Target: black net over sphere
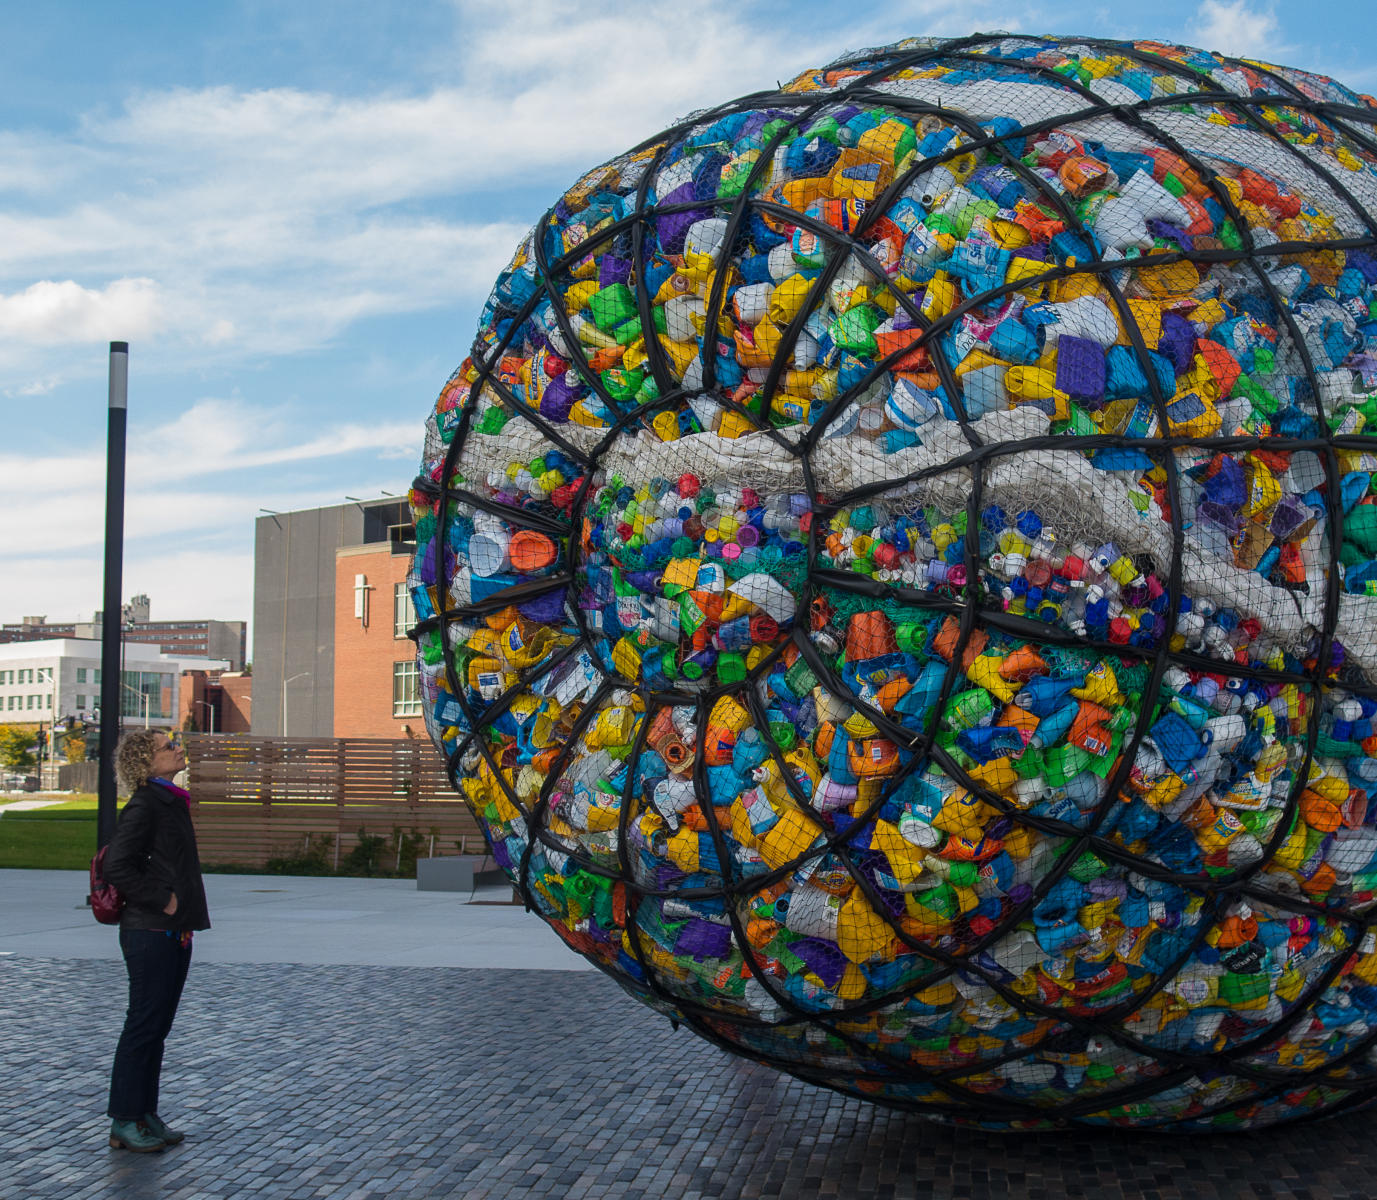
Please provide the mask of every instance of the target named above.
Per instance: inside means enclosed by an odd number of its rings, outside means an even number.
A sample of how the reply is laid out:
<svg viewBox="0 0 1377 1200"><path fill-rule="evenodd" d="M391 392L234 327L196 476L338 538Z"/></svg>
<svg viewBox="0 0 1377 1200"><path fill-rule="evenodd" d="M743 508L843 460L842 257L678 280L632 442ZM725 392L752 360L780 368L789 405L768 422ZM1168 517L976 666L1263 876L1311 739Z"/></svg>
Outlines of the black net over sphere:
<svg viewBox="0 0 1377 1200"><path fill-rule="evenodd" d="M584 175L540 220L495 283L471 352L438 396L412 498L419 542L411 574L420 704L454 779L528 906L632 995L718 1045L812 1082L950 1121L1026 1130L1071 1122L1195 1130L1247 1128L1352 1109L1377 1096L1377 492L1377 356L1377 103L1321 76L1157 43L978 35L871 49L703 113Z"/></svg>

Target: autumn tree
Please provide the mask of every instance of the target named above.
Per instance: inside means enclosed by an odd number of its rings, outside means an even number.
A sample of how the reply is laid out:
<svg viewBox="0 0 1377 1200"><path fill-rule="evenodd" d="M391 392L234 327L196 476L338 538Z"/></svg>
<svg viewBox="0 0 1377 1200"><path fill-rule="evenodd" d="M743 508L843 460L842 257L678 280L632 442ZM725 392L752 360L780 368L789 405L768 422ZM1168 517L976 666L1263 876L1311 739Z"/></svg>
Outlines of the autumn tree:
<svg viewBox="0 0 1377 1200"><path fill-rule="evenodd" d="M21 771L31 769L36 763L33 751L35 736L32 730L7 725L0 727L0 766L11 771Z"/></svg>

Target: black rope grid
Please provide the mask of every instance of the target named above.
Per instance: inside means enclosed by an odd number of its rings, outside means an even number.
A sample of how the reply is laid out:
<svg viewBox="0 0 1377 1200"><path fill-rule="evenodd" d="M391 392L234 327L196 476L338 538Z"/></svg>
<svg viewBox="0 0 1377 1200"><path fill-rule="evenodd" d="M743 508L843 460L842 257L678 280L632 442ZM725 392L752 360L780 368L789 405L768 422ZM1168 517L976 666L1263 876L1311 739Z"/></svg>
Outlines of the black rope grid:
<svg viewBox="0 0 1377 1200"><path fill-rule="evenodd" d="M1128 43L975 35L938 43L865 51L832 64L824 87L758 93L693 115L619 159L623 212L553 258L547 234L564 232L569 216L557 206L537 223L528 245L530 289L519 305L495 297L468 363L476 379L451 424L440 470L417 478L413 503L436 518L428 565L438 603L412 636L440 638L444 692L462 714L442 744L455 787L476 776L520 815L506 825L524 844L512 871L525 903L627 990L719 1046L835 1089L942 1118L1032 1127L1075 1122L1225 1128L1346 1111L1376 1099L1377 995L1323 1061L1273 1061L1295 1025L1329 1003L1377 921L1377 906L1337 905L1284 886L1267 869L1293 833L1333 695L1377 700L1377 685L1338 653L1344 522L1339 454L1370 454L1371 440L1335 427L1305 334L1268 268L1313 254L1377 248L1375 218L1343 178L1284 137L1273 114L1285 111L1364 156L1377 156L1377 110L1312 96L1280 72L1230 59L1209 61L1261 81L1248 96L1225 88L1204 68ZM621 674L579 603L582 546L610 449L701 392L795 463L810 512L796 618L749 668L744 682L661 687ZM1164 481L1166 552L1163 623L1144 644L1115 642L1008 612L988 587L981 535L994 469L1045 454L1109 451L1136 451ZM1188 580L1181 454L1314 454L1324 479L1322 614L1300 667L1220 657L1208 648L1174 645ZM1294 689L1304 713L1303 735L1285 728L1291 784L1258 856L1222 871L1176 871L1158 853L1133 849L1115 828L1142 745L1165 707L1165 678L1172 669ZM983 783L948 746L943 721L976 634L1146 671L1098 802L1077 821L1033 813ZM973 415L946 341L965 319L1012 294L1092 277L1118 320L1145 385L1156 431L998 438ZM774 397L810 320L846 267L860 271L914 331L913 341L873 360L794 436L719 383L717 356L731 257L753 219L811 233L826 249L752 399ZM1170 403L1126 291L1138 270L1185 263L1245 274L1276 318L1279 359L1289 347L1302 366L1296 398L1308 402L1317 436L1171 433ZM1044 261L1038 271L964 297L931 318L875 257L872 231L923 173L982 153L1090 255ZM1001 841L1017 830L1054 849L1054 860L979 933L959 911L940 937L919 936L890 910L859 841L916 777L937 771L991 811L981 834ZM1237 234L1238 245L1160 247L1145 259L1105 255L1094 229L1057 185L1014 150L1050 133L1102 129L1107 121L1183 164ZM1033 993L992 954L1088 861L1147 895L1186 895L1166 961L1093 1003L1044 972L1053 994ZM752 904L784 893L796 873L840 869L902 950L906 967L890 987L868 983L857 1000L811 1004L794 991L748 932ZM1139 1031L1133 1020L1208 950L1208 936L1245 903L1265 917L1299 922L1309 940L1298 990L1258 1020L1235 1019L1207 1050ZM760 182L787 144L829 113L865 107L955 132L949 145L908 165L843 229L760 194ZM817 459L837 421L915 349L925 351L966 450L941 462L835 494L819 486ZM843 826L819 809L768 729L765 682L788 655L805 664L821 689L899 749L901 764ZM932 591L837 568L825 556L824 533L835 514L954 481L964 489L963 582ZM1167 129L1172 113L1225 112L1346 208L1363 233L1259 242L1220 169L1247 166L1191 150ZM825 613L852 600L912 610L916 624L957 623L939 688L919 732L864 698L841 676L837 630ZM708 716L724 696L742 705L792 806L808 816L818 840L779 867L742 863L709 791ZM674 706L693 711L692 785L716 867L694 885L660 884L639 859L637 819L654 810L636 788L653 721ZM698 388L685 387L661 343L646 277L660 219L708 210L727 222L703 310ZM564 301L577 270L609 253L628 260L653 397L621 400L602 382ZM482 397L492 400L578 470L562 508L503 500L460 472ZM651 181L685 141L723 118L762 113L779 123L733 195L652 204ZM630 693L640 714L609 834L601 843L567 836L558 798L596 719ZM450 577L468 569L449 537L453 521L478 513L548 536L561 550L549 572L460 605L449 597ZM610 417L589 447L587 431L566 432L504 380L501 366L539 310L553 320L563 357ZM494 613L558 595L564 624L558 645L482 705L471 700L462 645ZM1011 113L1013 127L998 127L888 86L941 68L1052 89L1061 114ZM517 786L518 757L491 732L522 700L588 662L593 673L532 790ZM537 874L560 862L614 895L627 952L620 959L573 930ZM1098 51L1177 82L1175 91L1124 104L1068 71L1020 55L1024 49ZM676 975L648 931L668 910L727 922L731 951L713 967ZM754 989L751 1010L723 992L733 972ZM976 998L996 1016L985 1026L961 1014ZM921 997L954 988L958 996L931 1014ZM1165 926L1156 918L1143 927L1138 952ZM1113 949L1092 960L1109 969L1121 961Z"/></svg>

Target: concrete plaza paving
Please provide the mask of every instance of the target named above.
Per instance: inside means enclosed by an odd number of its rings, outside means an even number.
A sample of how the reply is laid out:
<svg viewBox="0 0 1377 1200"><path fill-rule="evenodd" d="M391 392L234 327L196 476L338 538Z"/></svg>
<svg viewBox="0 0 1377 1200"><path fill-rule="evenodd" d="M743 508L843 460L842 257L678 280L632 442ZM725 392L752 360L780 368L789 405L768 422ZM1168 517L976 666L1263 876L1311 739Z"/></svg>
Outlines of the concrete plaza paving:
<svg viewBox="0 0 1377 1200"><path fill-rule="evenodd" d="M519 906L506 903L467 904L467 897L445 892L418 892L414 880L212 874L204 877L213 928L195 940L195 963L290 963L331 965L502 968L591 971L592 967ZM83 872L0 870L0 954L120 961L116 930L96 924L83 902L89 884ZM509 900L510 887L485 888L481 899Z"/></svg>
<svg viewBox="0 0 1377 1200"><path fill-rule="evenodd" d="M105 1148L104 1092L126 992L115 936L78 909L85 879L74 873L0 871L0 1200L269 1199L273 1200L548 1197L705 1200L720 1197L1058 1197L1218 1200L1263 1196L1355 1200L1373 1195L1375 1116L1360 1114L1265 1134L1191 1139L1081 1132L1017 1137L948 1129L813 1088L723 1054L632 1002L520 908L462 904L455 895L416 892L414 882L208 876L214 929L198 937L191 975L164 1069L164 1115L190 1131L187 1142L160 1155L138 1156Z"/></svg>

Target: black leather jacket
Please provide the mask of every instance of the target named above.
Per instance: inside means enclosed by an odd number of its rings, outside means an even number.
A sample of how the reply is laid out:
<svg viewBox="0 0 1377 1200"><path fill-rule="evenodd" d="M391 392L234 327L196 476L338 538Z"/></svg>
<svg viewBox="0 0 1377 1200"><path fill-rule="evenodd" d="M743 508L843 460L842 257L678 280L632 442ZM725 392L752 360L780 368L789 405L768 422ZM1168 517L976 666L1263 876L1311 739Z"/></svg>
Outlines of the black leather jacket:
<svg viewBox="0 0 1377 1200"><path fill-rule="evenodd" d="M120 921L121 929L204 930L210 925L193 824L183 798L150 781L136 789L121 814L104 862L104 877L124 894L127 901ZM170 916L163 911L175 891L178 909Z"/></svg>

